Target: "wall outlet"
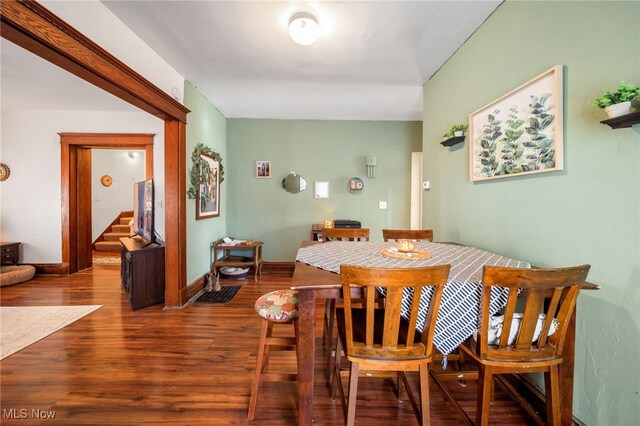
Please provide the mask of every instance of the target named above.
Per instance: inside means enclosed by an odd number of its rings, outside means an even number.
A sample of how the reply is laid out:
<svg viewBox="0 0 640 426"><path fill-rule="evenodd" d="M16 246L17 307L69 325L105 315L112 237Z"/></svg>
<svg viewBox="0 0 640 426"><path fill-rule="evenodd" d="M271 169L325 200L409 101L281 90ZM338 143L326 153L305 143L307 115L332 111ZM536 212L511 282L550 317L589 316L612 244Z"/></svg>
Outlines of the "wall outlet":
<svg viewBox="0 0 640 426"><path fill-rule="evenodd" d="M423 190L429 190L430 188L430 181L424 181L423 180L422 185Z"/></svg>
<svg viewBox="0 0 640 426"><path fill-rule="evenodd" d="M387 209L387 202L385 201L380 201L379 204L379 209Z"/></svg>

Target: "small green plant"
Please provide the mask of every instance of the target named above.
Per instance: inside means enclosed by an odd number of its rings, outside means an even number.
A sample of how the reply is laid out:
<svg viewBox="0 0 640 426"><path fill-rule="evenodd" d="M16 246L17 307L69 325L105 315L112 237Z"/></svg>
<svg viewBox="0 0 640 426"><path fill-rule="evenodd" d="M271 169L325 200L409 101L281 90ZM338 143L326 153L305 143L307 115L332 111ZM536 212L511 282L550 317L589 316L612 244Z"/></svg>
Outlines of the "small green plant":
<svg viewBox="0 0 640 426"><path fill-rule="evenodd" d="M633 100L636 96L640 96L640 87L635 86L634 84L626 83L623 80L618 87L618 90L612 93L608 90L604 89L604 95L593 100L593 105L600 108L605 108L612 105Z"/></svg>
<svg viewBox="0 0 640 426"><path fill-rule="evenodd" d="M450 138L454 137L455 132L460 131L466 131L468 127L468 125L464 124L456 124L452 125L448 132L444 133L443 136L445 138Z"/></svg>
<svg viewBox="0 0 640 426"><path fill-rule="evenodd" d="M468 129L468 125L466 124L453 124L448 132L453 134L458 131L465 131Z"/></svg>

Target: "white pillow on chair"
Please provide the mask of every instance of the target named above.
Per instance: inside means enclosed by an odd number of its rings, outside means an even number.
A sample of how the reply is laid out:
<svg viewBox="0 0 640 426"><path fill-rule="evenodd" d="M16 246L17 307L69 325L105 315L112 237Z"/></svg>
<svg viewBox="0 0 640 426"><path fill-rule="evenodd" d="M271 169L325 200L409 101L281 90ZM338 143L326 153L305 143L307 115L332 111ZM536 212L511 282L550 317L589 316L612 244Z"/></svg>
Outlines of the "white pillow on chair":
<svg viewBox="0 0 640 426"><path fill-rule="evenodd" d="M488 345L498 345L502 334L504 319L504 315L491 317L489 325L488 338ZM518 333L519 332L523 314L521 313L514 313L508 340L508 345L512 345L515 341ZM537 341L546 318L546 314L540 314L534 331L533 342ZM554 334L559 324L559 322L554 318L550 327L548 335L550 336ZM478 332L474 332L474 338L476 341Z"/></svg>

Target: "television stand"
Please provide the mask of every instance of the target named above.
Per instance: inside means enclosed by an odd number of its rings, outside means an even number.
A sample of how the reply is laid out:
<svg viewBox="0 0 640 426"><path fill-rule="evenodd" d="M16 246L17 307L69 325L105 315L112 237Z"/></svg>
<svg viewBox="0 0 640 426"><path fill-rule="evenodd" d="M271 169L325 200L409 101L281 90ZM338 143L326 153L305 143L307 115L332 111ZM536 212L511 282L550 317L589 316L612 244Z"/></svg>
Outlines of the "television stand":
<svg viewBox="0 0 640 426"><path fill-rule="evenodd" d="M154 246L144 240L137 238L120 238L121 246L121 273L122 285L128 296L129 302L133 310L164 302L165 282L164 248L162 244Z"/></svg>

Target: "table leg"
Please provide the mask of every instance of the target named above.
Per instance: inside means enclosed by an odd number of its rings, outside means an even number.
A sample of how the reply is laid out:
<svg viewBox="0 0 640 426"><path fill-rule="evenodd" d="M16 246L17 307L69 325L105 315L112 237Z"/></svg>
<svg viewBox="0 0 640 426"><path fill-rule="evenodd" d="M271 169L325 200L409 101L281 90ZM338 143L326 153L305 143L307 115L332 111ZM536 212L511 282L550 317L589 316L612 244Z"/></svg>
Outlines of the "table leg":
<svg viewBox="0 0 640 426"><path fill-rule="evenodd" d="M316 295L314 290L299 290L299 314L298 325L299 329L297 345L298 383L298 392L299 426L311 426L313 418L313 396L314 374L315 334L315 316Z"/></svg>
<svg viewBox="0 0 640 426"><path fill-rule="evenodd" d="M576 306L569 322L566 336L565 337L563 352L563 361L559 367L561 395L561 425L566 426L571 426L573 423L572 415L573 397L574 375L575 347L575 342L576 316L577 306Z"/></svg>

